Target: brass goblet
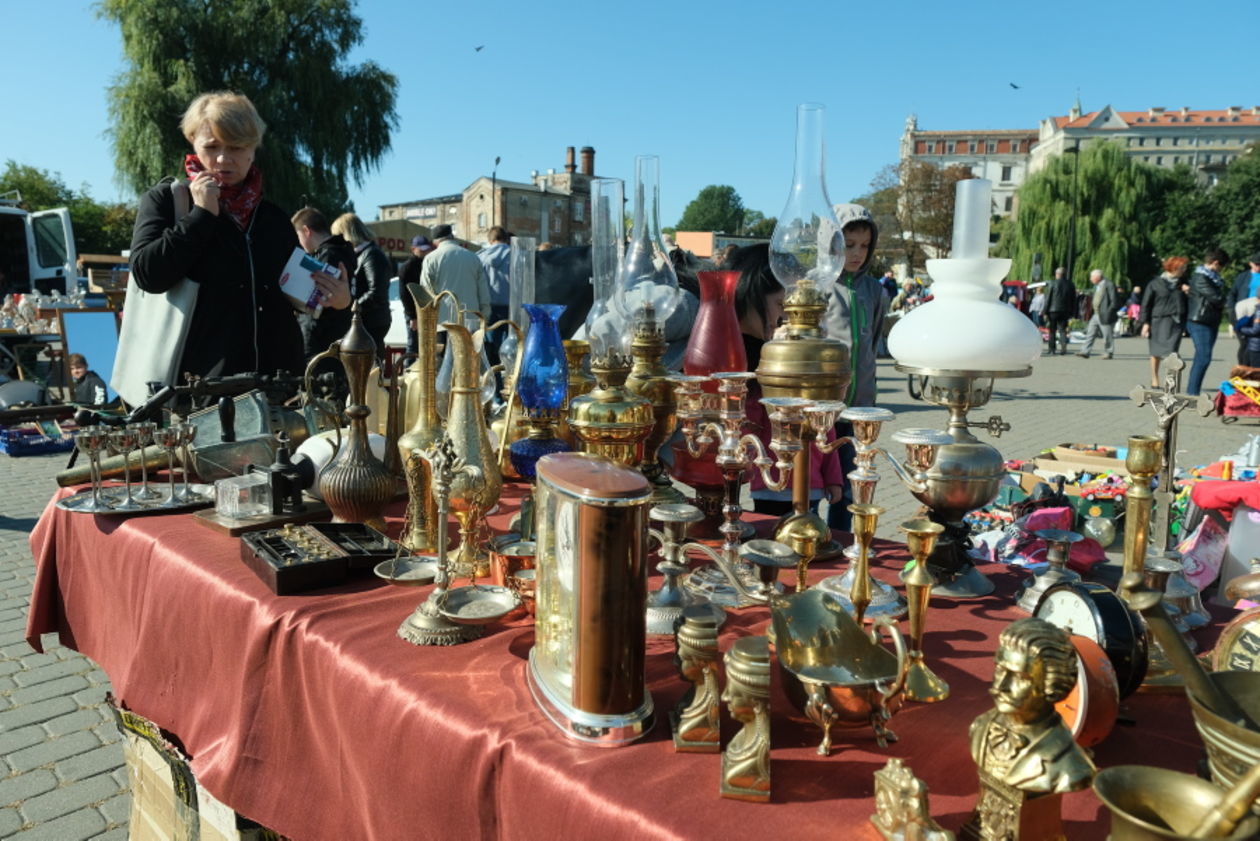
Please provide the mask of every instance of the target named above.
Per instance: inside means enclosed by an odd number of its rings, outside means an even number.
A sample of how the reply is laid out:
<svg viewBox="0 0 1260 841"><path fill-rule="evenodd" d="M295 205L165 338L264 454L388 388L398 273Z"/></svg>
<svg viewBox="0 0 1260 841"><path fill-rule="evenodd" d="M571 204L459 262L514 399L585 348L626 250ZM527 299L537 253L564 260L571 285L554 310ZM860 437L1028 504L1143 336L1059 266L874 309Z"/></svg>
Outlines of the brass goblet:
<svg viewBox="0 0 1260 841"><path fill-rule="evenodd" d="M950 693L949 686L926 665L923 650L923 638L932 587L937 583L927 568L926 560L933 552L938 537L945 527L926 518L918 518L902 523L898 528L906 534L907 547L914 563L904 577L908 594L911 643L910 662L906 680L905 698L922 703L933 703L947 699Z"/></svg>
<svg viewBox="0 0 1260 841"><path fill-rule="evenodd" d="M856 564L853 568L853 579L849 596L854 609L854 617L860 626L863 621L865 611L871 600L871 586L869 574L870 547L874 537L879 516L886 510L882 507L865 503L854 503L847 508L853 516L852 531L858 550Z"/></svg>
<svg viewBox="0 0 1260 841"><path fill-rule="evenodd" d="M1148 547L1153 500L1152 481L1161 468L1163 457L1163 438L1151 435L1135 435L1128 438L1128 451L1124 464L1131 475L1126 504L1123 569L1125 573L1143 571Z"/></svg>

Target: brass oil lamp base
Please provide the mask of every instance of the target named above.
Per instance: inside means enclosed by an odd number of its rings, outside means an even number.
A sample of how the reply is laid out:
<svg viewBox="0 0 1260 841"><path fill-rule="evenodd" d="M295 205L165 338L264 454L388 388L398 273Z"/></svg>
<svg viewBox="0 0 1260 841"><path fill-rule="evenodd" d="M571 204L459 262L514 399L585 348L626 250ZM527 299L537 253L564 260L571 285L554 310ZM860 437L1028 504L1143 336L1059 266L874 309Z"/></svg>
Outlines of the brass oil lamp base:
<svg viewBox="0 0 1260 841"><path fill-rule="evenodd" d="M1054 529L1037 530L1036 535L1047 543L1046 555L1048 568L1032 578L1026 579L1017 598L1017 607L1027 613L1032 614L1046 591L1057 584L1080 580L1079 574L1067 568L1071 545L1083 539L1080 534L1070 531Z"/></svg>

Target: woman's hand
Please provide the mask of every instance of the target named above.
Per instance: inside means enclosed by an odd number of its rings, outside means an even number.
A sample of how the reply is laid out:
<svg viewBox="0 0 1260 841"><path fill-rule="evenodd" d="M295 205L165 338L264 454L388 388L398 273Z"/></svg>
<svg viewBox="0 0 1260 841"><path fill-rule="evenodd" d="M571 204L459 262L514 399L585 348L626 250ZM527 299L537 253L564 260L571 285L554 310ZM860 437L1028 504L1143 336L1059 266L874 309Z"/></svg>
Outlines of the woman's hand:
<svg viewBox="0 0 1260 841"><path fill-rule="evenodd" d="M1150 334L1150 323L1142 324L1141 331L1141 337L1145 338L1149 338Z"/></svg>
<svg viewBox="0 0 1260 841"><path fill-rule="evenodd" d="M321 271L311 274L320 293L322 305L326 307L341 310L351 305L350 285L346 268L342 264L337 277Z"/></svg>
<svg viewBox="0 0 1260 841"><path fill-rule="evenodd" d="M219 198L220 184L207 172L201 172L188 184L194 205L200 207L217 216L219 212Z"/></svg>
<svg viewBox="0 0 1260 841"><path fill-rule="evenodd" d="M826 485L824 491L828 502L832 504L839 504L843 499L843 486L839 485Z"/></svg>

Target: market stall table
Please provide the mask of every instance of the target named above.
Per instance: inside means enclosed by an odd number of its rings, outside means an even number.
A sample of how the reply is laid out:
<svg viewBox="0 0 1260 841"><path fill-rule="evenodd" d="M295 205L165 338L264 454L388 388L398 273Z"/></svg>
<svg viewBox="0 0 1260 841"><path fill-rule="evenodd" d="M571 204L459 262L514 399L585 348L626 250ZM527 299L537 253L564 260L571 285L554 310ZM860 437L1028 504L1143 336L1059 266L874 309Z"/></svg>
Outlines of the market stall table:
<svg viewBox="0 0 1260 841"><path fill-rule="evenodd" d="M966 744L968 724L991 705L988 690L996 638L1006 624L1020 617L1010 598L1020 576L999 566L984 569L999 584L995 596L963 603L933 599L925 648L932 668L953 687L950 700L931 706L907 704L889 723L901 740L881 751L869 730L837 731L832 757L815 754L820 731L800 721L776 685L774 697L773 803L758 805L718 798L719 756L674 753L665 714L686 688L674 670L672 639L649 639L648 677L658 722L648 739L609 751L570 742L537 710L524 680L533 627L524 619L491 626L482 640L455 647L417 648L396 637L396 630L429 590L392 586L372 578L304 595L274 596L240 560L238 541L196 525L188 514L121 518L70 514L50 504L30 538L37 569L26 639L39 651L41 635L51 633L97 662L109 674L118 702L175 734L205 789L241 813L298 841L326 839L761 838L768 830L798 839L879 838L867 821L873 809L873 774L891 757L902 757L931 789L933 813L944 826L957 829L974 806L978 778ZM1184 697L1137 695L1124 706L1135 725L1121 726L1095 751L1098 767L1137 762L1191 772L1202 752ZM1067 837L1088 840L1105 838L1108 814L1089 791L1065 798ZM723 650L739 635L762 632L769 618L765 607L732 612L723 633ZM876 575L891 582L906 559L903 545L879 542ZM519 498L510 488L492 525L502 531ZM836 563L815 563L811 580L833 573Z"/></svg>

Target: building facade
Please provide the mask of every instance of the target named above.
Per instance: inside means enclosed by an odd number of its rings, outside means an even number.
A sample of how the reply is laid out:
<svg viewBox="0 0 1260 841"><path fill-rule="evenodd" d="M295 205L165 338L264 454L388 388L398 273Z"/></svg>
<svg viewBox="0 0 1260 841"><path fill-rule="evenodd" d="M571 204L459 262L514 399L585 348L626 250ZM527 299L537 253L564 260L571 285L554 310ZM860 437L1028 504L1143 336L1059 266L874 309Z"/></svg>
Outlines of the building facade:
<svg viewBox="0 0 1260 841"><path fill-rule="evenodd" d="M589 146L582 149L580 166L576 161L574 147L567 147L564 171L531 172L530 182L510 181L491 176L480 176L465 188L462 193L379 206L380 219L408 219L430 228L441 223L451 224L456 237L474 242L486 242L491 227L501 225L514 235L534 237L540 243L549 242L556 246L585 245L590 243L590 185L595 176L595 150Z"/></svg>
<svg viewBox="0 0 1260 841"><path fill-rule="evenodd" d="M1214 183L1227 166L1251 144L1260 141L1260 106L1249 107L1233 106L1220 110L1171 109L1152 107L1144 111L1116 111L1109 105L1098 111L1082 113L1078 102L1066 116L1049 117L1041 121L1037 144L1033 147L1029 164L1030 172L1039 171L1052 157L1099 140L1111 140L1119 143L1131 158L1155 166L1170 168L1183 164L1192 167L1207 183Z"/></svg>
<svg viewBox="0 0 1260 841"><path fill-rule="evenodd" d="M1038 139L1037 131L1029 129L957 131L925 131L919 129L916 115L909 115L901 140L900 157L902 162L912 159L922 160L943 168L958 165L967 167L975 177L989 179L993 184L993 215L1008 216L1015 210L1015 192L1028 174L1029 154Z"/></svg>

